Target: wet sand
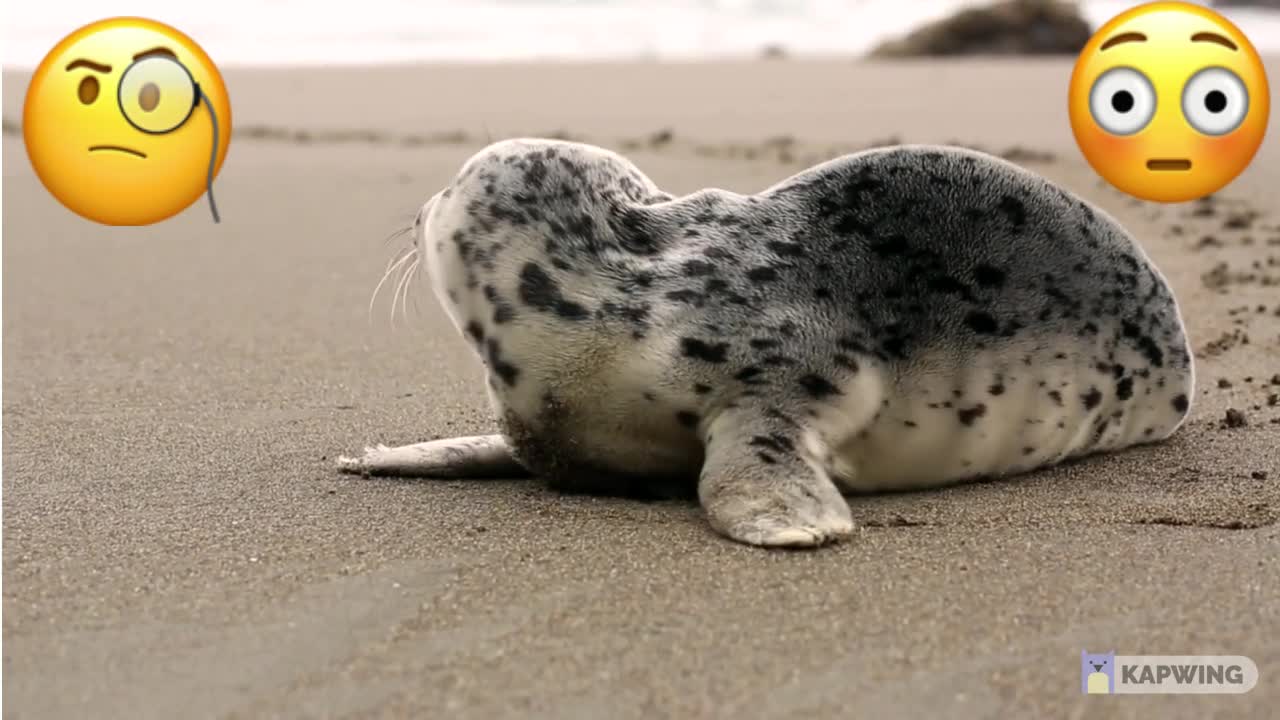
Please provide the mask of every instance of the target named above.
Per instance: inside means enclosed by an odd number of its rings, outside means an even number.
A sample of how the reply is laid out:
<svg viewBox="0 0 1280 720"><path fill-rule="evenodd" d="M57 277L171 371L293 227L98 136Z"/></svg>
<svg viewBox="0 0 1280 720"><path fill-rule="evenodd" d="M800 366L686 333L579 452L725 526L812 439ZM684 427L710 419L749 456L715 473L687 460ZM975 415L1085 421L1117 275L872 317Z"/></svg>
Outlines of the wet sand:
<svg viewBox="0 0 1280 720"><path fill-rule="evenodd" d="M56 205L31 172L16 124L27 77L4 75L4 717L21 718L328 717L1074 717L1266 718L1280 702L1280 212L1280 134L1273 132L1251 169L1211 202L1166 207L1129 199L1101 184L1073 146L1064 109L1069 60L879 64L834 62L228 71L237 134L215 187L223 222L214 226L203 199L176 218L149 228L99 228ZM759 190L822 158L885 142L961 142L1007 156L1097 202L1133 231L1178 293L1197 355L1198 384L1192 418L1171 441L1004 481L851 501L862 528L851 542L815 552L771 552L739 546L713 535L695 505L559 496L532 480L450 482L365 479L336 474L332 460L369 442L397 443L493 431L475 359L435 306L425 276L392 328L385 293L370 320L366 303L395 246L383 242L489 138L559 134L624 150L666 190ZM1245 696L1088 697L1080 695L1080 650L1126 654L1231 654L1254 658L1262 680Z"/></svg>

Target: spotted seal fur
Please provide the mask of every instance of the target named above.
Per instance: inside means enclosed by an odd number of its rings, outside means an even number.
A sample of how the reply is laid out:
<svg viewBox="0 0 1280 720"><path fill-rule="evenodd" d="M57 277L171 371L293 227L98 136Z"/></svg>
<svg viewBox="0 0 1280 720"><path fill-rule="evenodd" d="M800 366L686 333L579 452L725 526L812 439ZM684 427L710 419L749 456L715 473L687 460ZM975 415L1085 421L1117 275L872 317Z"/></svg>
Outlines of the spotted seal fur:
<svg viewBox="0 0 1280 720"><path fill-rule="evenodd" d="M471 158L449 186L428 200L415 220L416 251L425 259L438 300L483 363L501 434L376 448L338 462L344 472L446 477L532 472L563 490L637 495L695 491L714 529L736 540L757 545L815 546L847 535L854 529L846 493L941 486L969 479L1012 475L1089 454L1168 438L1184 421L1194 394L1193 362L1177 302L1164 278L1129 234L1105 212L1027 170L979 152L949 147L903 146L865 151L820 164L752 196L708 188L679 198L662 191L629 160L604 149L578 143L522 139L495 143Z"/></svg>

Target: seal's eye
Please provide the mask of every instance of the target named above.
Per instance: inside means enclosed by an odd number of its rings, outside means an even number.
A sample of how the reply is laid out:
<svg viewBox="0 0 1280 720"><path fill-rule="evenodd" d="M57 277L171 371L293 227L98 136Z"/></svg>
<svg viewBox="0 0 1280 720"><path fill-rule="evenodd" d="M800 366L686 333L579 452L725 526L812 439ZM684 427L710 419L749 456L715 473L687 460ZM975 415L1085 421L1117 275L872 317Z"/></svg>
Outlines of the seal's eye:
<svg viewBox="0 0 1280 720"><path fill-rule="evenodd" d="M1133 68L1119 67L1107 71L1098 78L1091 89L1089 100L1091 114L1102 129L1114 135L1130 135L1146 127L1154 115L1156 106L1156 95L1152 85L1145 75Z"/></svg>
<svg viewBox="0 0 1280 720"><path fill-rule="evenodd" d="M1247 115L1249 100L1247 88L1236 74L1223 68L1209 67L1194 74L1183 89L1182 110L1189 124L1198 131L1207 135L1223 135L1235 129Z"/></svg>
<svg viewBox="0 0 1280 720"><path fill-rule="evenodd" d="M92 104L98 97L100 87L97 78L93 76L86 76L80 82L78 88L78 97L81 103L87 105Z"/></svg>

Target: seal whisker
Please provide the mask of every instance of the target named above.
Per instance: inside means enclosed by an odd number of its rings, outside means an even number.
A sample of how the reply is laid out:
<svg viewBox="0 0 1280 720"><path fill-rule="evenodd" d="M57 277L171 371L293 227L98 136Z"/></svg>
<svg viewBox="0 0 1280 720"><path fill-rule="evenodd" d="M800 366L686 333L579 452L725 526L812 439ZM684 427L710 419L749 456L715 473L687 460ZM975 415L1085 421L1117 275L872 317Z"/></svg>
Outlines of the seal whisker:
<svg viewBox="0 0 1280 720"><path fill-rule="evenodd" d="M393 330L395 327L395 313L399 298L400 289L404 276L402 267L397 272L395 283L393 287L392 300L389 313L390 326Z"/></svg>
<svg viewBox="0 0 1280 720"><path fill-rule="evenodd" d="M406 272L407 279L403 293L401 305L404 318L408 321L408 304L410 296L410 290L417 275L421 262L421 257L415 259Z"/></svg>
<svg viewBox="0 0 1280 720"><path fill-rule="evenodd" d="M373 308L380 290L396 269L412 258L416 255L416 246L396 258L393 259L384 272L384 274L376 286L369 302L368 309L371 321L372 319Z"/></svg>
<svg viewBox="0 0 1280 720"><path fill-rule="evenodd" d="M410 263L400 269L393 292L391 307L391 319L392 327L394 327L395 319L397 308L400 302L401 293L408 276L408 269L413 265Z"/></svg>
<svg viewBox="0 0 1280 720"><path fill-rule="evenodd" d="M417 263L412 263L402 268L399 274L393 295L391 307L391 324L394 329L395 317L395 312L398 299L410 276L408 271ZM415 252L408 257L414 257Z"/></svg>
<svg viewBox="0 0 1280 720"><path fill-rule="evenodd" d="M404 249L401 253L394 256L388 262L384 269L384 273L391 271L392 267L402 261L405 257L413 254L416 252L416 248L412 247Z"/></svg>
<svg viewBox="0 0 1280 720"><path fill-rule="evenodd" d="M396 240L413 231L413 225L407 225L392 232L384 239L383 244L388 246Z"/></svg>

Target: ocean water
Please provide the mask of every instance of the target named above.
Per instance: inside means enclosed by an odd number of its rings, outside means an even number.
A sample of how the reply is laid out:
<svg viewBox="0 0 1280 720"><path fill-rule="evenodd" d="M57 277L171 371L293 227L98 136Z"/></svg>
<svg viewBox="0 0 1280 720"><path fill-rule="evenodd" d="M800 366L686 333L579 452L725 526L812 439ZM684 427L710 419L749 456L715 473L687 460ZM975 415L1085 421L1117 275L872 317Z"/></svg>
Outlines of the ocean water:
<svg viewBox="0 0 1280 720"><path fill-rule="evenodd" d="M967 4L983 4L959 0L361 0L336 4L309 0L62 0L58 2L13 2L4 3L2 60L4 67L33 67L56 42L80 25L108 16L139 15L171 24L192 36L221 65L367 64L422 61L484 62L542 60L659 59L670 60L755 57L766 47L777 46L793 56L853 55ZM1261 52L1280 52L1280 13L1232 9L1223 12L1244 30ZM1095 26L1138 2L1086 0L1083 13Z"/></svg>

